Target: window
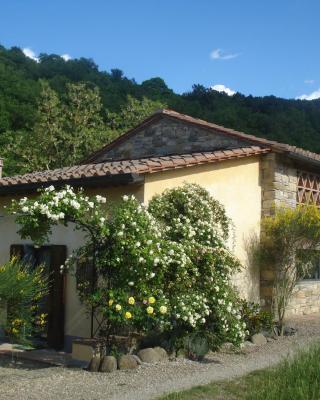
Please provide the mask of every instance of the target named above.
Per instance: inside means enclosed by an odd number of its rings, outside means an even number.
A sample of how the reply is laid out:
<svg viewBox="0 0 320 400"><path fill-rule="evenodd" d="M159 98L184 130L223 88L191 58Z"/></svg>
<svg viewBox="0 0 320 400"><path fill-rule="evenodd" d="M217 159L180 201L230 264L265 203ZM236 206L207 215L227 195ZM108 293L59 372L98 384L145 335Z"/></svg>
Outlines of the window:
<svg viewBox="0 0 320 400"><path fill-rule="evenodd" d="M298 171L297 196L297 204L308 204L313 203L320 207L320 175L308 172L302 171Z"/></svg>

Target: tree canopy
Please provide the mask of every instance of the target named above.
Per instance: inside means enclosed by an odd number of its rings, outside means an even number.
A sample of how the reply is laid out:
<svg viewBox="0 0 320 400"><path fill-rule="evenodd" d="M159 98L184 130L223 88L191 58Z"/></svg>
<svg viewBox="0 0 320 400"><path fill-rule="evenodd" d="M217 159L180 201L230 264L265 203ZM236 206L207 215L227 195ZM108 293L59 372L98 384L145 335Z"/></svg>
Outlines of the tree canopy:
<svg viewBox="0 0 320 400"><path fill-rule="evenodd" d="M127 78L122 70L115 68L108 72L100 70L93 60L84 58L66 60L55 54L41 54L37 62L25 56L21 49L14 47L7 49L0 45L0 156L5 158L5 174L19 173L38 169L59 167L78 162L97 148L107 143L135 125L158 108L167 107L189 115L262 137L298 146L313 151L320 152L320 100L308 101L282 99L272 96L261 97L245 96L239 93L229 96L198 84L194 85L191 91L181 94L174 93L160 77L151 78L139 84L133 79ZM41 154L35 154L35 143L41 143L45 149ZM62 138L67 145L60 146Z"/></svg>

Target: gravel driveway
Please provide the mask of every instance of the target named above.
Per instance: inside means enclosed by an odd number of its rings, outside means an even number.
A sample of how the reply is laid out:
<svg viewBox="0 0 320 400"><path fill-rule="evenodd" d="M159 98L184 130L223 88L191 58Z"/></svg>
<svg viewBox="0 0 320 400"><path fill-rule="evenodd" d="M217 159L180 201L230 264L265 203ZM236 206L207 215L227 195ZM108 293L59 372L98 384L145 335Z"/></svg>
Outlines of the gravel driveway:
<svg viewBox="0 0 320 400"><path fill-rule="evenodd" d="M223 379L238 377L258 369L266 368L280 361L283 357L320 339L320 314L315 314L290 321L291 325L299 330L296 335L269 342L261 347L251 347L243 354L212 353L203 364L182 359L175 361L160 363L156 365L143 365L133 371L119 371L107 374L97 373L90 373L80 370L58 367L45 368L25 363L17 368L10 368L8 361L0 358L0 399L39 400L139 400L153 399L169 392L185 389Z"/></svg>

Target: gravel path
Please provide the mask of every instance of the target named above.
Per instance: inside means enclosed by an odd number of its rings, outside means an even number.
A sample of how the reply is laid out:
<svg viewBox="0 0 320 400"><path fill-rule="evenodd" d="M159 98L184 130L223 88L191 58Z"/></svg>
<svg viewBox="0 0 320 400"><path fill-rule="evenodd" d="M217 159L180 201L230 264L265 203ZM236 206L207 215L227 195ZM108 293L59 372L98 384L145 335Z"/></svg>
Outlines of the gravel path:
<svg viewBox="0 0 320 400"><path fill-rule="evenodd" d="M18 368L10 368L7 360L0 359L0 399L43 400L149 400L170 392L189 388L193 386L204 384L219 380L234 378L275 364L288 355L320 339L320 314L313 315L290 321L290 326L296 327L298 331L296 335L269 342L261 347L249 347L247 351L241 354L213 353L203 363L199 363L181 359L176 361L160 363L156 365L141 365L138 370L130 371L118 371L110 374L90 373L79 370L57 367L44 368L40 367L34 369L35 365L24 363Z"/></svg>

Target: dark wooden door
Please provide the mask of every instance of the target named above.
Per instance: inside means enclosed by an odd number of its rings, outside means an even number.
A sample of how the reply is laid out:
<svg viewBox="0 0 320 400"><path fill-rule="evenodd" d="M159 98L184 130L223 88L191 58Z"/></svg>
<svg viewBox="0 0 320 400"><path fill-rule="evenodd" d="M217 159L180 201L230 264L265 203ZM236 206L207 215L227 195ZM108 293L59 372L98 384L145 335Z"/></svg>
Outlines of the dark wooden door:
<svg viewBox="0 0 320 400"><path fill-rule="evenodd" d="M65 309L64 298L65 284L64 275L60 274L60 266L63 265L66 259L66 246L61 245L43 246L37 248L30 245L12 245L10 251L11 256L18 256L19 258L32 266L43 265L46 269L49 279L49 292L47 297L44 302L44 312L48 313L47 336L47 340L48 346L58 350L63 348L64 344L64 331Z"/></svg>

